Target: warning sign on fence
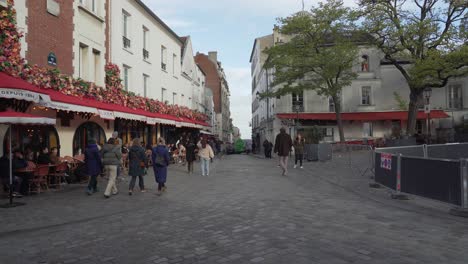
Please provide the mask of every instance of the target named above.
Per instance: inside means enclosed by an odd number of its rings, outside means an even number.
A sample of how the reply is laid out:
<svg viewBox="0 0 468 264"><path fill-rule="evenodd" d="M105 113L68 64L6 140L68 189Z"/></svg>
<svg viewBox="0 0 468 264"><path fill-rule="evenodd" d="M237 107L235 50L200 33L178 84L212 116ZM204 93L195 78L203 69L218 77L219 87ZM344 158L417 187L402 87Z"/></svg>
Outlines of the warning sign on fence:
<svg viewBox="0 0 468 264"><path fill-rule="evenodd" d="M383 153L381 155L381 168L388 170L391 170L392 162L392 156L391 154Z"/></svg>

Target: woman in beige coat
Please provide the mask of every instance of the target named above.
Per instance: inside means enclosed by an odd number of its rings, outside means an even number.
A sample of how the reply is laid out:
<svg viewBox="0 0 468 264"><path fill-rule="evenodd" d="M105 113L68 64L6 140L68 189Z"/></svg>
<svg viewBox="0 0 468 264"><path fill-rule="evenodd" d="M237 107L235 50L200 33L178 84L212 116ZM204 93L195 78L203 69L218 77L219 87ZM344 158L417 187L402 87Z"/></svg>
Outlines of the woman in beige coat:
<svg viewBox="0 0 468 264"><path fill-rule="evenodd" d="M199 150L198 155L200 156L201 164L202 176L209 176L209 173L210 161L213 157L214 159L214 153L210 145L208 144L207 144L206 140L202 140L201 143L201 147Z"/></svg>

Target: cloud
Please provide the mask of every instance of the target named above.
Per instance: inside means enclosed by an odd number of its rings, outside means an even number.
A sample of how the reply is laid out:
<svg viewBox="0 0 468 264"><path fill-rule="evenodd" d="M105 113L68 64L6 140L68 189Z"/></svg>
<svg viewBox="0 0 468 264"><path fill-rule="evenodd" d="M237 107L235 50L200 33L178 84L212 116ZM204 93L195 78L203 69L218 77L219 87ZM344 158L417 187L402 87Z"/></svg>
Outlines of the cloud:
<svg viewBox="0 0 468 264"><path fill-rule="evenodd" d="M246 68L232 67L227 66L225 69L231 95L230 100L231 112L231 116L233 120L234 125L239 128L244 139L249 139L251 136L251 128L249 127L249 123L251 120L251 85L250 68Z"/></svg>

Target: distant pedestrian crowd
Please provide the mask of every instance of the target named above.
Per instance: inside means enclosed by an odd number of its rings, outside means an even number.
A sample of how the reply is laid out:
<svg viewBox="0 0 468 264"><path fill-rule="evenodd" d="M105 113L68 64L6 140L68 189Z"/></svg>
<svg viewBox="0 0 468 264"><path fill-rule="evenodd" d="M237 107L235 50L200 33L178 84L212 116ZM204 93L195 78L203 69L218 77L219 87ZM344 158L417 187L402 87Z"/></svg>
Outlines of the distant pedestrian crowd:
<svg viewBox="0 0 468 264"><path fill-rule="evenodd" d="M157 146L147 146L144 149L144 144L141 139L137 138L133 139L131 146L124 146L116 131L112 137L101 148L94 139L89 140L88 144L84 153L84 161L86 173L90 177L86 193L91 195L99 191L97 184L99 175L103 175L108 181L104 193L104 197L108 198L119 193L117 186L118 179L122 177L124 169L128 169L128 176L131 177L128 190L128 195L133 195L136 182L138 178L139 191L143 193L146 192L144 176L147 175L148 169L152 168L158 188L156 195L162 195L167 189L166 183L168 175L168 166L175 164L186 165L188 174L194 174L194 162L200 160L201 172L201 176L209 176L210 172L210 163L214 161L215 153L220 153L220 145L212 140L208 140L202 137L197 139L190 137L182 137L174 144L167 144L164 138L160 137L157 142Z"/></svg>

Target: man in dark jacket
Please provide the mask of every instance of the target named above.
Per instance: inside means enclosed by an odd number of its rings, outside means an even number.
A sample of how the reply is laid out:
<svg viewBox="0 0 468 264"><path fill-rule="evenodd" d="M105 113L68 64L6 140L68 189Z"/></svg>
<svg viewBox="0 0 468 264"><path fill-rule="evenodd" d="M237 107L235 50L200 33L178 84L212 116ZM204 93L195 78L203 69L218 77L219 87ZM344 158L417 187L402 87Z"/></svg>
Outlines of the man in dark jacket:
<svg viewBox="0 0 468 264"><path fill-rule="evenodd" d="M88 195L90 195L97 192L97 177L102 171L103 166L102 165L101 156L95 139L90 139L86 148L84 155L85 155L85 159L86 171L90 178L89 184L87 190Z"/></svg>
<svg viewBox="0 0 468 264"><path fill-rule="evenodd" d="M287 134L285 129L281 128L279 133L276 137L274 149L274 153L277 153L279 157L280 167L281 167L283 171L282 175L285 176L287 175L288 159L292 146L292 140L289 134Z"/></svg>

